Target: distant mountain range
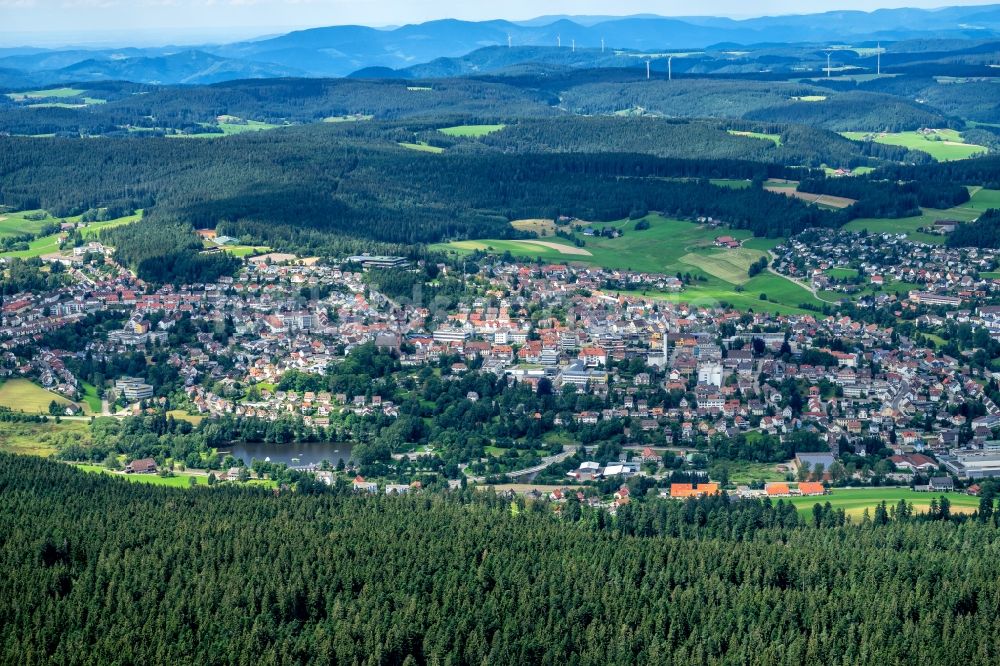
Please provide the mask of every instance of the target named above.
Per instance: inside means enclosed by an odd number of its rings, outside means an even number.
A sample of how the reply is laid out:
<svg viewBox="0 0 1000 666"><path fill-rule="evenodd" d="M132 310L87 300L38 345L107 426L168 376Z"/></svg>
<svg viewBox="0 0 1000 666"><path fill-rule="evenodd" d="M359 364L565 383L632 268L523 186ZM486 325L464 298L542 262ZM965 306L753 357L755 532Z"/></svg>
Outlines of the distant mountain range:
<svg viewBox="0 0 1000 666"><path fill-rule="evenodd" d="M462 58L481 51L509 66L527 62L541 52L536 47L554 47L561 42L562 52L546 49L546 60L566 66L581 66L573 51L573 44L591 61L607 61L614 50L646 51L725 50L747 45L788 44L833 44L870 45L911 40L1000 40L1000 5L934 9L885 9L869 13L849 11L738 20L716 17L667 18L650 16L614 17L546 17L522 22L441 20L383 30L361 26L333 26L297 31L271 38L217 45L177 48L66 49L58 50L23 48L0 49L0 86L11 88L61 83L112 80L170 84L203 84L236 79L296 76L339 77L359 72L384 75L390 70L419 71L417 66L438 61L425 71L446 75L449 67L459 73L484 70L478 63L462 64ZM504 57L488 47L506 47L509 43L520 48ZM599 58L593 50L606 47Z"/></svg>

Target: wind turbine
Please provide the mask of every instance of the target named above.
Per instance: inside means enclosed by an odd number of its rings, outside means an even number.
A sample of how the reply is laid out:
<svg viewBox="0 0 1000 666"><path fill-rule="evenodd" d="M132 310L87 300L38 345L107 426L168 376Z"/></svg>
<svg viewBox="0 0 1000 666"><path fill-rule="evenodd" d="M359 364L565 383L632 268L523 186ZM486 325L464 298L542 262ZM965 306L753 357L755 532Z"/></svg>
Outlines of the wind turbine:
<svg viewBox="0 0 1000 666"><path fill-rule="evenodd" d="M880 44L878 41L877 46L877 76L880 76L881 74L880 60L882 51Z"/></svg>
<svg viewBox="0 0 1000 666"><path fill-rule="evenodd" d="M510 33L507 33L508 48L512 48L512 38Z"/></svg>
<svg viewBox="0 0 1000 666"><path fill-rule="evenodd" d="M650 78L650 72L651 60L647 59L646 61L647 79L648 81Z"/></svg>
<svg viewBox="0 0 1000 666"><path fill-rule="evenodd" d="M668 59L668 81L672 81L672 60L673 56L668 56L667 61Z"/></svg>
<svg viewBox="0 0 1000 666"><path fill-rule="evenodd" d="M603 37L601 39L601 49L602 55L605 51L605 41Z"/></svg>
<svg viewBox="0 0 1000 666"><path fill-rule="evenodd" d="M572 48L572 52L576 53L575 52L575 38L571 40Z"/></svg>
<svg viewBox="0 0 1000 666"><path fill-rule="evenodd" d="M557 47L561 48L561 35L557 35Z"/></svg>
<svg viewBox="0 0 1000 666"><path fill-rule="evenodd" d="M826 53L827 57L827 65L826 72L827 78L830 78L831 74L831 53L828 49Z"/></svg>

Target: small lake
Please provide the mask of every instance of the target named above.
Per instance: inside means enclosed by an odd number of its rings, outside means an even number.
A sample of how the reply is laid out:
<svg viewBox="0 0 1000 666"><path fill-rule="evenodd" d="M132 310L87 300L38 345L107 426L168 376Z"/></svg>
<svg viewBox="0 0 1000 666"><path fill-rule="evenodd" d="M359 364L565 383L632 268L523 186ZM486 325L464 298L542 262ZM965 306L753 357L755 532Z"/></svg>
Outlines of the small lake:
<svg viewBox="0 0 1000 666"><path fill-rule="evenodd" d="M271 462L284 464L297 467L313 464L317 465L325 460L335 466L340 459L346 463L351 460L351 453L352 445L348 443L326 442L307 443L274 444L266 443L235 443L227 450L220 449L220 455L230 454L236 458L241 458L249 466L253 459L264 460L269 458Z"/></svg>

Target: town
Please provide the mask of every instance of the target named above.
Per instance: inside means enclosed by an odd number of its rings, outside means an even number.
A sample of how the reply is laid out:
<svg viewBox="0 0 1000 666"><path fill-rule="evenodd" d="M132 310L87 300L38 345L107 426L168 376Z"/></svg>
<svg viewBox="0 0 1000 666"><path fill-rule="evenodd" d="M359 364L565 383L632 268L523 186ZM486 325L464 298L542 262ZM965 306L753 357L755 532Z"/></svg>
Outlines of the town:
<svg viewBox="0 0 1000 666"><path fill-rule="evenodd" d="M976 487L976 480L1000 474L1000 413L996 380L984 354L1000 332L1000 308L989 304L996 280L980 276L997 266L992 253L954 252L890 237L844 238L809 236L775 248L774 270L811 280L815 289L851 294L858 280L837 281L828 274L849 267L868 280L919 285L907 293L873 291L868 298L881 309L890 304L899 310L895 327L864 320L865 302L858 301L857 318L841 313L769 314L685 301L675 278L569 264L526 263L481 257L473 274L464 273L461 264L360 255L333 262L272 253L249 257L235 275L210 284L152 288L115 263L110 251L97 243L49 259L66 265L68 277L57 289L19 293L5 302L0 330L4 377L31 381L54 395L52 416L129 419L159 412L197 425L219 419L289 425L277 444L294 448L297 441L355 443L355 453L366 449L363 423L385 425L415 413L399 383L426 390L430 368L437 386L489 375L497 388L483 419L504 418L497 396L516 387L530 395L561 395L560 403L517 404L518 410L535 409L530 435L493 437L470 449L433 440L433 428L414 432L378 454L286 462L331 484L336 475L370 491L372 473L391 491L424 473L441 472L449 483L486 483L559 499L572 488L613 508L638 489L657 488L663 497L684 497L724 490L736 497L810 495L823 485L905 485L926 489ZM333 390L321 380L361 348L395 358L394 378ZM222 478L243 479L234 464L251 466L255 460L195 458L188 465L223 469ZM414 286L408 293L385 295L378 285L401 280ZM487 398L470 389L459 396L469 404ZM82 322L100 335L68 335ZM160 471L173 465L159 453ZM99 396L88 409L86 390Z"/></svg>

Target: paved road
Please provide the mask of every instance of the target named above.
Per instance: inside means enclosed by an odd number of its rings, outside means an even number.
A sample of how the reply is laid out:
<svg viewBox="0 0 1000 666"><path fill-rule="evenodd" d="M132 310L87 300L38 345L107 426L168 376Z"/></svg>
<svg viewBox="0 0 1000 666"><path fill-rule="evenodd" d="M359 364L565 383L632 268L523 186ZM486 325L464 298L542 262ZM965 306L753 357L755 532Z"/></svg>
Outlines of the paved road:
<svg viewBox="0 0 1000 666"><path fill-rule="evenodd" d="M536 474L545 468L555 463L561 462L576 453L578 446L565 445L563 452L552 456L544 457L541 464L532 467L505 473L501 475L511 479L515 479ZM470 483L482 484L486 483L486 476L469 476L466 480Z"/></svg>
<svg viewBox="0 0 1000 666"><path fill-rule="evenodd" d="M553 464L561 462L575 454L578 447L574 446L565 446L563 452L552 456L544 457L539 465L524 469L505 473L505 476L513 478L535 474Z"/></svg>

